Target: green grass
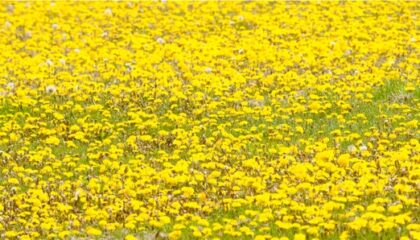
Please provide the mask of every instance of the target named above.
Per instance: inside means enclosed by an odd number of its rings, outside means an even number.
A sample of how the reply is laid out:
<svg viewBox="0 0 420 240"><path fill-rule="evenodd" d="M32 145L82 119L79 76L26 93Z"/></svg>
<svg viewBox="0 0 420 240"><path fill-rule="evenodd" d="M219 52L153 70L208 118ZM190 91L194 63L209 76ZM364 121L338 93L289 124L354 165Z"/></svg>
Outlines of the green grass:
<svg viewBox="0 0 420 240"><path fill-rule="evenodd" d="M374 129L390 133L403 121L418 119L418 112L416 105L420 99L420 87L416 86L414 91L406 92L406 85L405 81L390 80L379 86L372 88L371 93L372 97L371 101L361 101L357 99L351 100L352 108L345 116L346 122L353 120L353 126L343 125L328 111L324 113L295 113L286 118L280 118L269 121L263 116L241 116L218 118L216 126L223 124L227 126L226 131L238 138L242 133L235 131L235 125L243 121L247 121L247 128L257 127L256 134L262 138L258 141L253 141L245 147L245 151L249 152L249 156L261 156L267 159L272 159L276 157L268 153L268 149L283 146L298 145L299 139L310 139L316 141L326 136L332 140L336 138L330 132L339 129L343 132L347 131L360 134L362 139L365 140L364 133ZM53 148L53 154L58 157L63 157L67 155L75 156L80 158L80 164L87 164L87 154L90 148L90 143L77 142L77 149L70 149L63 144ZM1 118L4 120L12 118L19 112L28 113L32 116L41 117L31 108L15 104L3 99L0 109ZM234 210L226 210L220 209L205 217L211 222L219 222L224 218L236 218L248 209L261 210L254 206L245 206ZM403 114L399 109L394 109L390 106L396 102L405 104L412 110L412 114L406 114L402 119L385 124L385 120L394 115ZM123 126L129 130L120 133L112 140L112 144L123 143L129 135L141 133L133 126ZM294 231L279 231L273 221L268 223L270 227L269 233L274 236L284 236L293 237ZM304 127L304 133L289 136L286 130L282 129L284 123L294 129L298 124ZM117 123L129 119L125 111L111 113L111 123ZM205 139L210 137L219 130L212 126L203 128L198 134ZM291 139L289 140L278 140L270 138L269 128L273 128ZM14 154L16 150L22 148L21 142L11 146L0 144L0 149ZM377 239L378 235L367 231L351 239ZM110 237L121 239L128 232L124 230L109 233ZM381 235L381 239L395 239L400 235L395 231L391 231L385 235ZM88 119L93 123L103 121L101 113L97 112ZM356 142L348 140L341 142L341 151L346 151L347 147ZM312 118L313 122L310 126L304 123L297 124L294 120L299 118L304 120ZM35 140L28 146L28 150L36 150L41 141ZM158 236L157 231L141 233L133 232L139 236ZM322 239L339 239L337 231L328 236L323 234ZM136 155L126 151L121 161L125 162ZM81 116L68 116L66 118L70 124L76 124L76 120ZM22 127L25 122L25 116L17 116L16 123ZM327 99L330 103L339 99L334 94L326 94ZM187 124L183 126L170 126L164 129L170 131L177 127L189 129L191 125ZM181 239L194 239L187 230ZM96 136L99 140L107 137L110 133L101 133ZM169 146L163 146L162 150L171 153L174 149ZM152 128L148 133L153 136L157 136L157 129ZM62 98L52 98L57 104L65 102ZM146 159L151 159L156 152L146 153ZM168 111L168 107L159 111L162 117ZM362 114L366 117L363 122L357 117ZM22 186L19 192L24 192L28 187ZM233 237L223 236L222 239L236 239ZM162 231L169 231L170 226L166 226ZM189 156L184 149L184 158ZM260 153L262 144L266 148ZM271 106L274 112L278 106ZM331 140L328 144L335 144ZM196 122L201 123L200 118ZM226 123L232 123L230 127ZM262 234L256 230L256 234ZM284 107L291 107L286 104ZM222 108L217 110L226 110Z"/></svg>

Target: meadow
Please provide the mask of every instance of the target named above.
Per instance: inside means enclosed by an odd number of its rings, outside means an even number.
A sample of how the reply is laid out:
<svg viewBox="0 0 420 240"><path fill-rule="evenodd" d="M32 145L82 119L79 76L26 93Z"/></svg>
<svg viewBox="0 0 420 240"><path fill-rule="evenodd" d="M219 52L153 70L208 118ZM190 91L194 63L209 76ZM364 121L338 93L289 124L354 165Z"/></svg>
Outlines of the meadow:
<svg viewBox="0 0 420 240"><path fill-rule="evenodd" d="M258 240L355 239L420 239L420 86L420 5L414 1L372 1L278 2L260 1L46 2L18 2L2 1L0 9L0 239L254 239Z"/></svg>

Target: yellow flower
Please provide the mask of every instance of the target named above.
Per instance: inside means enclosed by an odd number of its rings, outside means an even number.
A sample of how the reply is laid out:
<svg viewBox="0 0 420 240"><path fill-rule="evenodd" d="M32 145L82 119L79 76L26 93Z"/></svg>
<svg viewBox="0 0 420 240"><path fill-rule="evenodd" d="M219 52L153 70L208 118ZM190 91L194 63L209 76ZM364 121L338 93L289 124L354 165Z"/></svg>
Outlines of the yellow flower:
<svg viewBox="0 0 420 240"><path fill-rule="evenodd" d="M419 85L418 3L414 1L376 1L339 3L331 1L301 3L248 1L244 4L234 1L162 1L155 2L47 2L31 3L3 1L0 6L3 11L0 35L0 214L0 234L1 238L43 239L70 238L100 238L122 232L126 238L215 239L234 238L281 239L270 234L293 233L296 240L313 237L349 239L372 235L399 235L399 229L407 229L406 238L415 239L419 232L417 191L420 174L418 101Z"/></svg>
<svg viewBox="0 0 420 240"><path fill-rule="evenodd" d="M305 240L306 238L305 234L300 233L296 233L294 236L294 240Z"/></svg>
<svg viewBox="0 0 420 240"><path fill-rule="evenodd" d="M47 138L46 141L47 144L51 144L56 146L60 144L60 140L56 137L55 136L51 136Z"/></svg>
<svg viewBox="0 0 420 240"><path fill-rule="evenodd" d="M180 238L182 233L181 232L180 230L176 230L172 232L171 231L168 235L168 238L171 240L175 240Z"/></svg>
<svg viewBox="0 0 420 240"><path fill-rule="evenodd" d="M198 238L201 237L202 237L202 233L200 231L196 230L194 230L192 234L193 236Z"/></svg>
<svg viewBox="0 0 420 240"><path fill-rule="evenodd" d="M59 232L58 235L60 238L60 239L64 239L68 237L71 233L70 231L66 230Z"/></svg>
<svg viewBox="0 0 420 240"><path fill-rule="evenodd" d="M182 193L183 191L183 196L185 196L187 198L191 197L194 193L194 189L191 187L184 187L182 188L181 189Z"/></svg>
<svg viewBox="0 0 420 240"><path fill-rule="evenodd" d="M410 231L409 233L412 238L416 240L420 239L420 231Z"/></svg>
<svg viewBox="0 0 420 240"><path fill-rule="evenodd" d="M8 181L8 183L14 185L18 185L20 183L18 179L14 178L9 178Z"/></svg>
<svg viewBox="0 0 420 240"><path fill-rule="evenodd" d="M382 228L380 224L372 224L371 223L370 228L373 232L377 233L381 232L383 228Z"/></svg>
<svg viewBox="0 0 420 240"><path fill-rule="evenodd" d="M343 231L340 235L340 240L345 240L349 239L349 233L347 231Z"/></svg>
<svg viewBox="0 0 420 240"><path fill-rule="evenodd" d="M89 227L86 229L86 233L89 235L94 236L98 236L102 235L102 231L96 228L92 227Z"/></svg>
<svg viewBox="0 0 420 240"><path fill-rule="evenodd" d="M340 164L338 165L342 167L346 167L348 166L350 161L350 156L351 158L350 154L346 154L348 153L341 155L340 155L337 160L337 163Z"/></svg>
<svg viewBox="0 0 420 240"><path fill-rule="evenodd" d="M293 227L294 226L290 223L280 221L276 221L275 223L279 228L287 230Z"/></svg>
<svg viewBox="0 0 420 240"><path fill-rule="evenodd" d="M137 240L137 238L135 236L131 235L126 235L124 239L127 240Z"/></svg>
<svg viewBox="0 0 420 240"><path fill-rule="evenodd" d="M59 120L63 120L64 119L64 115L60 113L56 112L53 114L53 115L55 119Z"/></svg>
<svg viewBox="0 0 420 240"><path fill-rule="evenodd" d="M6 231L5 234L6 237L9 238L14 238L18 236L18 233L14 231Z"/></svg>
<svg viewBox="0 0 420 240"><path fill-rule="evenodd" d="M318 163L331 162L334 157L334 151L332 150L326 150L328 151L323 151L316 154L314 158L315 162Z"/></svg>

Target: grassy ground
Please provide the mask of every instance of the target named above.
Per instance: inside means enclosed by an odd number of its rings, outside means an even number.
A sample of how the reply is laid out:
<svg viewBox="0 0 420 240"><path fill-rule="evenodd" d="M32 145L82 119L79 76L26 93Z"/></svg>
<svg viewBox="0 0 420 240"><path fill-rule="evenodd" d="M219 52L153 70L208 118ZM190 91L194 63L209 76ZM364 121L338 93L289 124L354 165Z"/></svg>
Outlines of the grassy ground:
<svg viewBox="0 0 420 240"><path fill-rule="evenodd" d="M418 7L414 2L328 2L316 3L280 2L162 2L156 3L82 3L1 3L0 24L0 88L0 192L0 239L259 239L418 239L420 234L419 187L420 174L419 145L419 114L420 96L417 33L415 14Z"/></svg>

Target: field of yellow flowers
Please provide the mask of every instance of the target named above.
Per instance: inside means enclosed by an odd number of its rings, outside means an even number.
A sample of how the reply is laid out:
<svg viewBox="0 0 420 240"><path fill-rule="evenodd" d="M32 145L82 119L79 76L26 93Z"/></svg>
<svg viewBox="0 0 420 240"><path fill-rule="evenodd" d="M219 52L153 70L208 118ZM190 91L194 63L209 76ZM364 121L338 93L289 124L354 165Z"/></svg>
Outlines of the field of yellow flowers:
<svg viewBox="0 0 420 240"><path fill-rule="evenodd" d="M288 239L420 239L420 86L420 5L414 1L373 2L306 2L212 1L107 2L18 2L2 1L0 8L0 239Z"/></svg>

